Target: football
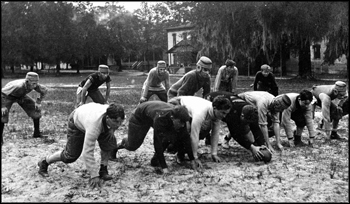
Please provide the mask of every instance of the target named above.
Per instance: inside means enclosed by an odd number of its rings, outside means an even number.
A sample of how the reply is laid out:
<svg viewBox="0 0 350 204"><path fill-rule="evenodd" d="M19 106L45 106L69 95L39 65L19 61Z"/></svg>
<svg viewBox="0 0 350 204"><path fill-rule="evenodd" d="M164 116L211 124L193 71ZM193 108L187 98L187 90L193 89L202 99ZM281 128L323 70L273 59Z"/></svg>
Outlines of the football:
<svg viewBox="0 0 350 204"><path fill-rule="evenodd" d="M266 163L270 162L272 157L272 155L270 151L265 147L261 147L260 150L260 152L264 155L262 159L262 161L264 161Z"/></svg>

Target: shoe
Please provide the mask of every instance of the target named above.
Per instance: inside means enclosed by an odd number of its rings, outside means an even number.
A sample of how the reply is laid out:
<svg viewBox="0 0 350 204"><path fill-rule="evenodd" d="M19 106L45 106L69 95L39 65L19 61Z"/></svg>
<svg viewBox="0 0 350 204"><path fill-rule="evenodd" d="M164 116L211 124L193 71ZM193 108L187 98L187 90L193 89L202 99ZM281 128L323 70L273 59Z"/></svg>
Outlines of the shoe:
<svg viewBox="0 0 350 204"><path fill-rule="evenodd" d="M301 137L302 136L296 135L296 131L295 130L293 134L294 136L294 144L297 148L298 147L306 146L306 144L302 142Z"/></svg>
<svg viewBox="0 0 350 204"><path fill-rule="evenodd" d="M294 145L297 147L301 147L306 146L308 145L301 141L294 141Z"/></svg>
<svg viewBox="0 0 350 204"><path fill-rule="evenodd" d="M43 136L42 133L43 132L37 132L35 131L33 135L33 138L39 138Z"/></svg>
<svg viewBox="0 0 350 204"><path fill-rule="evenodd" d="M47 169L48 171L48 168L49 164L47 163L45 159L42 160L38 162L39 169L38 173L42 176L45 177L49 177L48 173Z"/></svg>
<svg viewBox="0 0 350 204"><path fill-rule="evenodd" d="M178 154L174 157L176 157L176 160L177 164L182 165L184 164L185 160L184 158L180 158L180 157Z"/></svg>
<svg viewBox="0 0 350 204"><path fill-rule="evenodd" d="M229 140L224 139L223 143L221 145L223 148L228 149L230 147L229 144Z"/></svg>
<svg viewBox="0 0 350 204"><path fill-rule="evenodd" d="M156 167L160 166L160 164L157 157L155 156L157 155L154 155L151 160L151 165L152 167Z"/></svg>
<svg viewBox="0 0 350 204"><path fill-rule="evenodd" d="M338 132L332 131L330 137L330 139L337 139L338 140L342 138L336 133Z"/></svg>
<svg viewBox="0 0 350 204"><path fill-rule="evenodd" d="M108 175L108 173L107 166L101 164L100 167L99 175L101 179L103 179L105 181L112 180L113 178L112 176Z"/></svg>

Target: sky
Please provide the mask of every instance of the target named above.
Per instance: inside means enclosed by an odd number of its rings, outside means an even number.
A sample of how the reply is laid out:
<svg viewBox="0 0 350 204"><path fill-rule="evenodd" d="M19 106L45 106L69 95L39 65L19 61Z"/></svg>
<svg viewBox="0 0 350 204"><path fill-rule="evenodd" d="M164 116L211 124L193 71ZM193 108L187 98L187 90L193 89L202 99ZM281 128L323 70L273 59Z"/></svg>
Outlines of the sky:
<svg viewBox="0 0 350 204"><path fill-rule="evenodd" d="M125 8L127 10L131 12L132 12L137 9L140 8L141 2L143 1L117 1L117 5L123 5ZM95 6L104 6L106 1L90 1L90 3L91 3ZM150 3L157 3L155 2L149 1L151 2L147 2Z"/></svg>

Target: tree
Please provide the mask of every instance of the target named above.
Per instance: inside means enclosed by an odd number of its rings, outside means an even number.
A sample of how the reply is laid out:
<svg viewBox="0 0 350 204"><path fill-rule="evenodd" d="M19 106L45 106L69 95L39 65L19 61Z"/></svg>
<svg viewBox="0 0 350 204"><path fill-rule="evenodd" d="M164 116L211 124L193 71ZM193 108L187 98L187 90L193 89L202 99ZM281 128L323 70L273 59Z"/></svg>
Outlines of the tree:
<svg viewBox="0 0 350 204"><path fill-rule="evenodd" d="M327 42L327 47L325 52L324 61L329 64L334 64L335 59L345 53L347 60L349 57L349 22L348 18L349 8L349 2L333 2L330 8L332 17L330 22L328 32L325 38Z"/></svg>
<svg viewBox="0 0 350 204"><path fill-rule="evenodd" d="M1 51L2 61L2 77L4 77L4 71L6 65L10 65L13 73L14 73L14 66L19 65L22 60L22 54L20 49L21 43L20 38L22 29L21 22L21 17L24 12L24 2L1 2L1 17L2 24L1 22L2 27L1 38L1 45L2 53ZM14 18L15 15L18 18Z"/></svg>
<svg viewBox="0 0 350 204"><path fill-rule="evenodd" d="M262 50L264 56L269 64L277 64L279 60L285 74L285 63L288 59L289 50L292 49L299 57L299 76L305 78L311 77L310 43L319 41L328 34L329 23L332 22L332 8L336 8L332 2L214 2L193 2L192 16L193 22L196 26L198 38L202 45L199 55L207 55L216 56L215 60L222 60L227 57L234 58L240 55L249 60L261 55L260 50ZM347 22L346 17L341 18L340 16L344 16L346 9L342 9L345 11L336 19L343 19L343 22ZM347 27L343 33L347 38ZM338 35L342 29L337 29ZM342 40L343 44L347 44L345 40ZM340 6L345 6L345 4L340 4Z"/></svg>
<svg viewBox="0 0 350 204"><path fill-rule="evenodd" d="M59 75L60 73L60 62L70 62L73 54L74 48L73 49L75 38L74 25L72 21L74 16L72 4L67 4L63 2L46 2L41 4L38 15L38 21L35 23L39 25L40 36L41 38L38 42L42 44L39 46L42 50L42 61L49 63L56 64L56 74Z"/></svg>
<svg viewBox="0 0 350 204"><path fill-rule="evenodd" d="M162 54L168 49L166 48L167 42L167 36L166 32L167 22L166 15L169 14L166 6L162 3L157 4L149 7L147 3L143 2L141 5L141 9L136 10L135 13L139 21L139 25L141 29L140 32L141 33L140 38L140 43L142 46L140 50L145 61L147 61L147 70L150 71L150 66L149 59L151 58L156 61L156 54L158 59L162 59L163 58Z"/></svg>
<svg viewBox="0 0 350 204"><path fill-rule="evenodd" d="M194 2L193 10L191 10L193 22L196 27L196 37L199 42L201 42L201 48L198 54L198 57L202 55L213 56L217 57L210 57L213 61L221 64L228 58L234 59L239 56L243 56L246 58L246 62L251 59L252 54L258 54L261 47L261 38L262 28L258 23L255 14L258 3L254 2ZM244 62L237 62L241 65L247 64Z"/></svg>

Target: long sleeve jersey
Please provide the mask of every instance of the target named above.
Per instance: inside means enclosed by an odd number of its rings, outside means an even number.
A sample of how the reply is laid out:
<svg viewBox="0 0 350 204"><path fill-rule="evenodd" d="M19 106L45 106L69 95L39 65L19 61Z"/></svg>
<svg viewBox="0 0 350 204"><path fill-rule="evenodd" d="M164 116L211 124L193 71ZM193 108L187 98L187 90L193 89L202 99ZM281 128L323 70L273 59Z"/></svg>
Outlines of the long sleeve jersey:
<svg viewBox="0 0 350 204"><path fill-rule="evenodd" d="M212 92L205 97L207 100L212 101L216 96L220 96L228 98L232 103L232 107L230 111L222 121L226 123L230 133L233 138L242 146L247 149L250 149L251 145L254 144L259 145L259 146L264 144L265 140L262 133L260 128L258 122L247 123L241 120L241 116L243 107L250 104L239 97L238 95L231 92L218 91L216 92ZM245 135L251 131L254 137L255 141L253 144Z"/></svg>
<svg viewBox="0 0 350 204"><path fill-rule="evenodd" d="M201 128L206 129L211 127L211 139L218 142L220 125L220 120L216 119L213 110L212 103L206 99L194 96L179 96L177 98L181 104L187 108L189 113L192 118L191 127L191 133L192 149L194 157L197 158L197 152L198 148L199 136ZM215 144L211 149L212 154L217 154L217 148L218 144Z"/></svg>
<svg viewBox="0 0 350 204"><path fill-rule="evenodd" d="M279 116L279 112L277 113L270 113L269 108L268 108L273 101L275 97L271 94L265 91L247 91L249 92L244 92L237 95L247 102L251 104L256 106L258 110L259 125L266 125L268 124L267 119L267 114L271 114L271 119L273 123L280 123Z"/></svg>
<svg viewBox="0 0 350 204"><path fill-rule="evenodd" d="M191 141L189 136L185 129L178 131L175 130L171 117L171 112L173 108L173 105L162 101L150 101L140 104L133 112L133 114L138 123L148 125L154 128L154 136L153 134L154 141L154 146L155 152L162 168L166 168L167 166L165 160L163 147L162 143L175 144L183 144L186 152L191 160L195 159L194 158L192 152L191 145ZM180 147L174 147L177 149Z"/></svg>
<svg viewBox="0 0 350 204"><path fill-rule="evenodd" d="M213 89L214 93L216 91L222 91L235 92L237 85L238 75L238 71L237 67L233 67L232 70L224 65L220 67L216 76Z"/></svg>
<svg viewBox="0 0 350 204"><path fill-rule="evenodd" d="M33 89L31 89L27 86L26 81L25 79L17 79L19 80L15 80L8 83L2 89L2 93L8 96L11 96L17 98L21 98L25 96L27 94L34 90L40 94L40 102L46 95L48 90L47 87L38 83L36 87Z"/></svg>
<svg viewBox="0 0 350 204"><path fill-rule="evenodd" d="M317 100L318 104L319 102L321 106L321 111L324 118L330 122L331 121L330 114L330 110L331 102L337 98L337 96L333 94L334 85L318 85L313 87L311 91L313 95ZM346 93L346 97L348 94L349 93Z"/></svg>
<svg viewBox="0 0 350 204"><path fill-rule="evenodd" d="M97 165L94 156L95 145L97 140L101 133L108 131L104 129L102 120L104 116L109 105L108 104L88 103L77 108L74 113L73 117L75 126L80 130L85 133L85 135L82 153L82 157L85 163L86 167L90 174L92 178L99 176L99 165Z"/></svg>
<svg viewBox="0 0 350 204"><path fill-rule="evenodd" d="M157 67L155 67L150 70L148 75L143 85L143 92L142 96L145 97L147 96L149 90L152 91L157 91L166 90L166 92L169 88L169 86L170 80L169 73L167 70L163 75L159 75L158 72ZM164 85L161 83L164 82Z"/></svg>
<svg viewBox="0 0 350 204"><path fill-rule="evenodd" d="M169 90L173 92L177 92L177 96L193 96L199 89L203 88L203 97L210 92L210 77L206 78L202 77L198 74L196 70L191 70L191 71L187 73L175 83L171 86Z"/></svg>
<svg viewBox="0 0 350 204"><path fill-rule="evenodd" d="M273 94L273 95L277 95L279 93L275 93L278 88L275 78L275 76L271 73L268 74L267 77L264 76L261 71L258 71L256 74L253 85L253 90L256 91L267 91Z"/></svg>
<svg viewBox="0 0 350 204"><path fill-rule="evenodd" d="M85 84L88 79L90 79L91 83L92 83L90 87L86 90L88 91L92 91L96 90L104 83L110 83L111 79L109 75L107 77L105 80L101 80L100 77L100 73L98 72L96 72L91 74L82 81L79 84L80 87L84 87Z"/></svg>
<svg viewBox="0 0 350 204"><path fill-rule="evenodd" d="M300 95L297 93L289 93L285 94L291 99L291 104L287 109L283 110L282 115L281 124L284 126L286 134L288 138L293 138L293 132L291 118L291 114L296 111L301 109L300 104L299 106L297 97ZM309 132L309 136L310 138L314 138L316 134L316 132L313 123L311 105L310 105L303 111L306 122L306 126Z"/></svg>

